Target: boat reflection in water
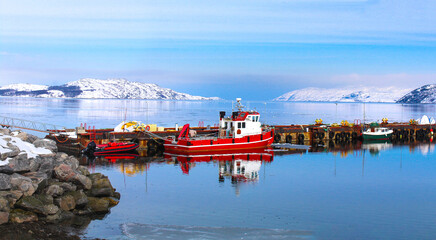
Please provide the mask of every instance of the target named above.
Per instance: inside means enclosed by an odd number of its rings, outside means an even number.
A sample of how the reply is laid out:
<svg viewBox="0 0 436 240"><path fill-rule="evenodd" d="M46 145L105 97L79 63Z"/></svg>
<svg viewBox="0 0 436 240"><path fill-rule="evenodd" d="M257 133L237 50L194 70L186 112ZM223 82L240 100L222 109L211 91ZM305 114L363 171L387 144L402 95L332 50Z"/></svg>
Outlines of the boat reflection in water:
<svg viewBox="0 0 436 240"><path fill-rule="evenodd" d="M235 192L239 197L240 191L240 184L255 183L259 181L259 174L262 164L269 163L273 161L274 152L270 149L252 149L250 150L240 150L226 151L202 153L190 153L186 155L168 152L164 153L165 160L168 162L172 162L175 164L179 164L183 173L188 175L190 170L198 163L203 162L211 162L218 163L219 171L218 179L220 183L224 182L226 178L231 180L231 184L235 188Z"/></svg>
<svg viewBox="0 0 436 240"><path fill-rule="evenodd" d="M372 155L377 155L382 151L389 149L393 147L393 144L389 141L377 140L379 141L377 141L374 140L370 142L366 142L362 144L362 150L367 150Z"/></svg>
<svg viewBox="0 0 436 240"><path fill-rule="evenodd" d="M164 157L167 162L173 162L179 164L184 174L189 174L190 169L195 166L199 162L218 162L220 171L220 181L224 181L224 177L227 176L232 177L232 182L237 179L247 181L258 179L258 172L263 161L264 162L273 162L273 151L270 149L251 149L249 150L237 150L213 152L204 152L184 154L175 153L168 151L164 153Z"/></svg>
<svg viewBox="0 0 436 240"><path fill-rule="evenodd" d="M265 149L223 151L213 152L189 153L182 154L169 151L157 154L153 154L149 151L142 151L130 153L118 154L107 154L97 157L88 158L83 156L81 163L83 165L88 165L90 172L93 172L96 165L116 168L128 176L145 173L153 165L163 164L180 166L182 174L189 174L190 170L195 167L198 163L214 163L218 164L219 170L219 181L223 182L228 178L232 183L243 182L256 182L259 178L259 174L262 164L272 162L274 157L280 157L286 155L302 155L317 152L330 153L336 156L338 154L341 158L345 158L349 155L361 154L366 151L372 155L377 155L381 152L395 147L408 146L410 152L419 151L425 155L430 152L434 152L435 144L431 141L420 141L412 140L406 142L376 141L362 143L361 141L341 143L337 144L333 142L329 142L323 145L313 145L309 148Z"/></svg>

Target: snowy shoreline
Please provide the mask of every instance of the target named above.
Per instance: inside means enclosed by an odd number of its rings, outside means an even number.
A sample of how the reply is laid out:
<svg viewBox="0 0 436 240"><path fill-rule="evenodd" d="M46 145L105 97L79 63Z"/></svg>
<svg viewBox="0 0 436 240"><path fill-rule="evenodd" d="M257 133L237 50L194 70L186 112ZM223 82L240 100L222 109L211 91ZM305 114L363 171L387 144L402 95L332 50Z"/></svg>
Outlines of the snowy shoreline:
<svg viewBox="0 0 436 240"><path fill-rule="evenodd" d="M110 208L118 204L120 196L112 186L108 178L100 173L90 174L86 167L80 165L78 160L73 156L57 151L57 146L55 141L48 139L41 139L33 135L20 131L12 132L8 129L0 129L0 224L32 222L40 220L50 222L77 221L88 223L92 220L89 216L96 214L108 214Z"/></svg>

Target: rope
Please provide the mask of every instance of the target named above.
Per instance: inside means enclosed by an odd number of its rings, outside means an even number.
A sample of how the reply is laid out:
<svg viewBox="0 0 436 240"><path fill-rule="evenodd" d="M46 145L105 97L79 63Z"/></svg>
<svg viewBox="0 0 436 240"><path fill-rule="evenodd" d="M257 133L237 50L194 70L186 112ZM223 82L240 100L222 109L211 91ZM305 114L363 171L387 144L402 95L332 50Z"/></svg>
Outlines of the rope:
<svg viewBox="0 0 436 240"><path fill-rule="evenodd" d="M60 141L57 137L58 136L54 135L55 139L60 143L64 143L68 141L69 140L68 135L65 135L66 139L64 141Z"/></svg>
<svg viewBox="0 0 436 240"><path fill-rule="evenodd" d="M158 135L150 132L151 131L144 130L142 130L137 132L141 132L147 134L151 136L154 141L156 139L154 138L162 139L160 140L165 140L165 138Z"/></svg>

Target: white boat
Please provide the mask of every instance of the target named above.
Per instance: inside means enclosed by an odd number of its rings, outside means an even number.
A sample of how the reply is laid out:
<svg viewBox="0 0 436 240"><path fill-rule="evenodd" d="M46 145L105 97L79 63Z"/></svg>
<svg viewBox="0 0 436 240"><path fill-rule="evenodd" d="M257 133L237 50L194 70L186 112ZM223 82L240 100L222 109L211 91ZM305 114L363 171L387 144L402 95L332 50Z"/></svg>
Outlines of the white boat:
<svg viewBox="0 0 436 240"><path fill-rule="evenodd" d="M393 130L385 127L372 127L367 130L363 132L363 139L366 140L387 140L392 136L393 132Z"/></svg>

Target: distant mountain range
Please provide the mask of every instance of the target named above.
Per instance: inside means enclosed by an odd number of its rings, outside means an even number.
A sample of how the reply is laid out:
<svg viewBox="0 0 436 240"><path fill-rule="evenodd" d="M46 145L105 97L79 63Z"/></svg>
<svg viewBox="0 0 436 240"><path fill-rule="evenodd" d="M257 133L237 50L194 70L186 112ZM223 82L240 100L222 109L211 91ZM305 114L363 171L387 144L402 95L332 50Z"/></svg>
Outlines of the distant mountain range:
<svg viewBox="0 0 436 240"><path fill-rule="evenodd" d="M430 85L425 85L421 87L416 89L405 95L396 102L401 103L436 103L436 84L432 84Z"/></svg>
<svg viewBox="0 0 436 240"><path fill-rule="evenodd" d="M149 99L172 100L218 100L218 97L209 97L195 96L184 93L180 93L170 89L160 87L155 84L136 82L130 81L123 79L111 79L103 80L99 79L85 78L62 85L58 86L53 86L29 84L13 84L0 87L0 96L44 97L47 98L97 98L120 99ZM375 87L362 87L358 88L354 87L330 89L314 88L306 88L289 92L282 95L274 99L274 101L300 101L329 102L377 102L420 103L436 103L436 84L431 84L415 89L406 89L394 87L381 88Z"/></svg>
<svg viewBox="0 0 436 240"><path fill-rule="evenodd" d="M195 96L184 93L180 93L170 89L160 87L155 84L134 82L123 79L111 79L103 80L99 79L85 78L62 85L58 86L52 86L29 84L13 84L1 87L0 90L0 96L11 96L34 97L57 98L99 98L122 99L151 99L174 100L217 100L220 98L214 97L209 97Z"/></svg>
<svg viewBox="0 0 436 240"><path fill-rule="evenodd" d="M404 89L395 87L379 88L374 87L348 88L327 89L315 88L306 88L289 92L282 95L274 99L274 101L303 101L326 102L377 102L420 103L436 103L436 85L426 85L414 90L412 89Z"/></svg>

